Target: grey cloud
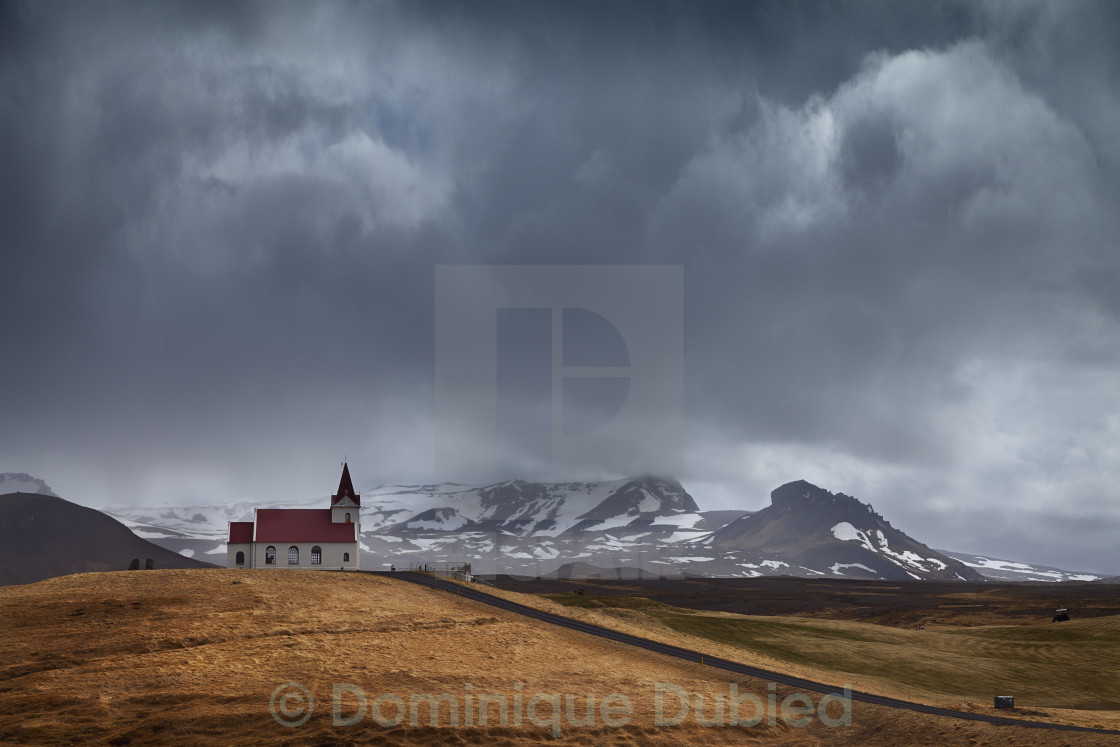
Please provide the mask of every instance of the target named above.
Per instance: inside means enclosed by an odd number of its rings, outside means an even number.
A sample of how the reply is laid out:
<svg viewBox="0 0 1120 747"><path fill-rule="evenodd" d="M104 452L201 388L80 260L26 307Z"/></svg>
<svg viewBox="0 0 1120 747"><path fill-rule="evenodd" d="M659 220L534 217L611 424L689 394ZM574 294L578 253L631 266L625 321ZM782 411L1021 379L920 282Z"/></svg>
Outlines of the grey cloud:
<svg viewBox="0 0 1120 747"><path fill-rule="evenodd" d="M775 484L801 476L928 527L947 549L1023 548L1045 537L1006 513L1007 500L1021 500L1033 518L1067 512L1069 533L1094 516L1117 518L1116 423L1120 260L1117 251L1120 155L1113 132L1120 109L1116 7L1109 3L1001 4L889 2L842 6L779 3L566 5L409 3L354 6L283 4L0 4L0 330L21 363L0 367L1 469L35 472L64 494L122 492L149 501L153 484L177 482L176 494L232 492L248 465L267 491L317 491L314 466L347 450L372 482L426 478L431 463L434 267L440 264L681 264L686 281L686 481L708 486L720 503L756 508ZM640 436L585 467L596 476L647 459ZM977 503L1016 529L963 531L954 517ZM533 472L533 459L514 453L509 461ZM1095 534L1087 547L1111 551Z"/></svg>

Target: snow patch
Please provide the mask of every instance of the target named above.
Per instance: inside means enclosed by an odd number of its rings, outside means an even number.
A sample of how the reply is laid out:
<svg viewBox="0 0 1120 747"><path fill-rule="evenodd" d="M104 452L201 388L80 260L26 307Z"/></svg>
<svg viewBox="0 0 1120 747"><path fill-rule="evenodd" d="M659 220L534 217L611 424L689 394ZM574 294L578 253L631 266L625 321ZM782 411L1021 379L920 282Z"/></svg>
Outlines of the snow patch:
<svg viewBox="0 0 1120 747"><path fill-rule="evenodd" d="M459 529L466 524L466 520L458 516L458 521L452 520L448 521L432 520L414 520L407 523L405 527L412 530L438 530L453 531Z"/></svg>
<svg viewBox="0 0 1120 747"><path fill-rule="evenodd" d="M655 511L659 509L662 503L658 499L643 488L643 497L636 508L639 513L646 513Z"/></svg>
<svg viewBox="0 0 1120 747"><path fill-rule="evenodd" d="M865 548L874 552L875 550L867 534L863 531L856 528L851 524L847 522L840 522L832 527L832 532L835 537L842 541L856 540L861 542Z"/></svg>
<svg viewBox="0 0 1120 747"><path fill-rule="evenodd" d="M841 569L854 568L859 568L870 573L878 575L878 572L864 565L857 563L846 564L836 563L830 567L831 572L837 575L845 575Z"/></svg>
<svg viewBox="0 0 1120 747"><path fill-rule="evenodd" d="M982 557L976 557L977 563L971 563L966 561L962 561L965 565L975 568L986 568L995 570L999 570L1021 572L1034 572L1033 568L1026 564L1008 561L993 560Z"/></svg>
<svg viewBox="0 0 1120 747"><path fill-rule="evenodd" d="M711 533L703 530L693 530L691 531L676 531L663 541L670 543L692 541Z"/></svg>
<svg viewBox="0 0 1120 747"><path fill-rule="evenodd" d="M377 534L373 536L379 540L389 543L398 543L406 541L398 536L386 534Z"/></svg>

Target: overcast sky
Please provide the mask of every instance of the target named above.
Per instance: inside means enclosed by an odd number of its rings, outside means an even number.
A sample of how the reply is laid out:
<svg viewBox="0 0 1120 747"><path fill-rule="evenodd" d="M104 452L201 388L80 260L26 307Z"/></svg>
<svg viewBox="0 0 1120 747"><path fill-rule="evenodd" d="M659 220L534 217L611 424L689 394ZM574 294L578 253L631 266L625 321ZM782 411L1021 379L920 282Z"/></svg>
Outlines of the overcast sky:
<svg viewBox="0 0 1120 747"><path fill-rule="evenodd" d="M65 498L88 504L290 499L332 492L344 454L359 487L434 479L435 277L439 265L679 265L683 278L684 422L679 456L636 438L566 468L571 478L620 476L669 464L703 508L762 508L774 486L799 478L869 501L896 526L932 546L1094 571L1120 572L1120 4L1112 3L447 3L0 3L0 471L32 472ZM504 462L534 478L534 455L508 453Z"/></svg>

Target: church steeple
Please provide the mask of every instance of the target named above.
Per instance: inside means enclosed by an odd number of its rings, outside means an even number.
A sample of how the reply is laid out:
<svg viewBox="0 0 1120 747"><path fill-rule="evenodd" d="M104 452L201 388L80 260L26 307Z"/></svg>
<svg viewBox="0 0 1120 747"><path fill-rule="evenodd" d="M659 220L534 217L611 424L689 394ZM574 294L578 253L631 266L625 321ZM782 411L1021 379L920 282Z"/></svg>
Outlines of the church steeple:
<svg viewBox="0 0 1120 747"><path fill-rule="evenodd" d="M356 507L360 505L360 496L355 492L348 467L348 463L344 462L342 475L340 481L337 493L333 495L331 503L332 508L342 506L349 506Z"/></svg>
<svg viewBox="0 0 1120 747"><path fill-rule="evenodd" d="M355 493L348 467L348 463L344 462L342 475L337 493L338 496L343 496L354 497Z"/></svg>

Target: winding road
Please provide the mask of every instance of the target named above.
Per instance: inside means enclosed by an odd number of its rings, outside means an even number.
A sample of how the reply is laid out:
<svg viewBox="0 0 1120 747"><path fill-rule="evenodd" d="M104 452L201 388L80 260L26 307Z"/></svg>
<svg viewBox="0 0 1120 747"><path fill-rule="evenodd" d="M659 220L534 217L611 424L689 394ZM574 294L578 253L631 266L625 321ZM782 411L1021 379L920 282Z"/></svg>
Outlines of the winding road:
<svg viewBox="0 0 1120 747"><path fill-rule="evenodd" d="M836 687L703 654L690 650L646 639L540 610L495 596L471 587L420 572L364 572L394 578L450 593L541 621L692 662L742 675L759 678L803 690L821 693L837 693ZM939 716L1018 727L1094 733L1120 736L1120 731L1098 728L1059 724L948 709L867 693L851 691L852 700L893 708Z"/></svg>

